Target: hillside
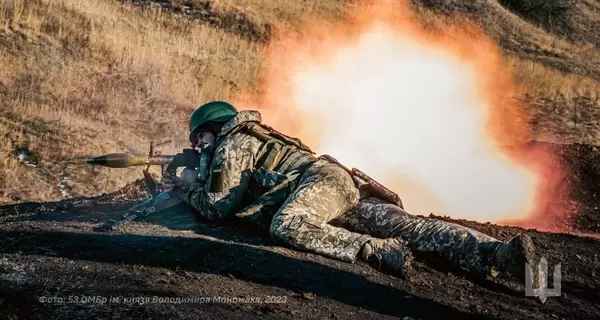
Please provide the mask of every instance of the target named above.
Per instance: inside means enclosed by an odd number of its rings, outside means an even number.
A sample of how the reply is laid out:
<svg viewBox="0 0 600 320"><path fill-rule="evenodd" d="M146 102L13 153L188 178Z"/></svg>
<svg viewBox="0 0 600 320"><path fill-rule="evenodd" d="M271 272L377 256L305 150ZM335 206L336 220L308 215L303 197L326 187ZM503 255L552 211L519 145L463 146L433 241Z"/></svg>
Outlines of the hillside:
<svg viewBox="0 0 600 320"><path fill-rule="evenodd" d="M528 111L534 115L531 121L532 129L538 133L542 141L547 135L557 140L582 142L597 145L600 137L598 132L600 115L598 111L600 80L600 5L597 1L539 0L514 1L510 0L488 1L445 1L427 0L418 2L417 7L423 10L430 10L438 14L453 16L457 14L465 15L482 25L486 32L498 41L506 56L508 65L514 73L516 81L522 88L522 98L527 105Z"/></svg>
<svg viewBox="0 0 600 320"><path fill-rule="evenodd" d="M523 288L498 280L476 278L448 266L441 261L415 261L416 276L407 280L388 275L360 262L351 264L274 245L266 235L246 228L195 219L190 212L181 207L136 220L112 232L97 232L96 227L109 219L116 219L135 203L148 196L139 182L127 186L119 192L97 197L50 202L0 206L0 305L3 319L148 319L410 319L441 319L445 318L510 320L517 319L597 319L600 315L600 281L599 238L542 232L439 217L506 240L520 232L531 234L540 255L546 257L550 268L560 262L562 273L561 297L551 297L543 304L536 298L524 296ZM598 213L591 210L585 216L586 230L598 232L600 225Z"/></svg>
<svg viewBox="0 0 600 320"><path fill-rule="evenodd" d="M162 152L173 152L185 146L186 118L195 107L211 99L228 99L242 92L246 93L260 90L259 75L263 64L262 49L275 29L300 27L303 22L316 19L335 22L343 17L345 1L308 2L264 1L209 2L199 1L131 1L18 0L1 2L0 53L0 131L5 141L0 150L0 202L61 199L66 195L95 195L115 190L139 176L139 170L92 170L84 165L69 162L90 156L113 152L146 153L150 142L171 141L162 147ZM566 1L556 0L537 8L540 1L513 2L509 1L438 1L424 0L411 3L422 24L434 29L445 28L455 17L465 17L479 23L499 44L505 53L506 65L512 70L528 112L533 115L530 125L535 135L542 140L551 139L596 144L600 141L599 112L600 55L598 29L598 1L573 1L566 10L558 10Z"/></svg>
<svg viewBox="0 0 600 320"><path fill-rule="evenodd" d="M538 196L548 199L532 218L530 229L447 217L443 211L428 216L461 224L506 241L521 231L532 236L538 254L548 259L549 268L561 263L562 293L543 302L525 295L521 286L498 279L474 277L437 260L418 256L415 262L416 276L403 280L360 262L351 264L274 245L266 234L242 226L201 220L182 205L132 222L115 231L101 232L97 227L124 214L132 205L150 197L142 182L140 168L122 169L92 168L83 161L86 157L113 152L147 153L151 142L160 143L159 150L169 154L187 146L187 117L198 105L213 99L226 100L265 93L264 70L275 63L268 47L288 29L301 34L316 24L336 27L352 10L372 1L318 0L0 0L0 137L0 226L0 319L348 319L600 319L600 197L600 2L596 0L407 0L408 8L415 13L416 23L435 36L450 37L468 21L482 29L500 49L501 68L484 69L490 73L507 70L517 86L516 95L499 99L513 101L527 117L527 133L537 141L503 146L504 151L523 161L541 151L555 155L544 159L569 170L547 173L542 178L555 181ZM483 78L503 78L498 73ZM299 52L283 52L292 58ZM507 126L518 127L516 119Z"/></svg>

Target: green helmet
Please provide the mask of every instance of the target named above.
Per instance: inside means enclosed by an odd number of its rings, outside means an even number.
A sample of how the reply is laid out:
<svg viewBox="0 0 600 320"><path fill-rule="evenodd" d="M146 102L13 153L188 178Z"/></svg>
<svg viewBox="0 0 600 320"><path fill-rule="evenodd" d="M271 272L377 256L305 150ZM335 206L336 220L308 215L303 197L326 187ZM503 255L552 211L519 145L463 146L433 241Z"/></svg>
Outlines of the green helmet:
<svg viewBox="0 0 600 320"><path fill-rule="evenodd" d="M189 138L190 142L195 143L195 137L196 131L209 122L221 122L223 123L228 121L238 113L234 106L226 102L220 101L212 101L201 106L192 113L189 120L189 128L190 134Z"/></svg>

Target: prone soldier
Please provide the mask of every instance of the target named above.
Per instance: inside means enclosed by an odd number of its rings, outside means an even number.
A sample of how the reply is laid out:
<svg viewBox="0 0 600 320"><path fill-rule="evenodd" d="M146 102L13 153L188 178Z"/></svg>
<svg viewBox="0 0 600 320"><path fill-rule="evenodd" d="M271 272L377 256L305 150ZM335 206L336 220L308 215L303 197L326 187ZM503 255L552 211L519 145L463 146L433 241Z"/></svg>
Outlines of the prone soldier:
<svg viewBox="0 0 600 320"><path fill-rule="evenodd" d="M199 165L195 170L186 167L179 177L171 173L164 173L162 180L164 191L174 193L204 217L210 219L238 218L267 230L272 240L279 244L349 262L360 260L390 269L400 277L410 276L413 252L437 254L456 266L481 275L503 276L507 278L525 281L525 263L532 263L534 250L531 238L525 234L520 234L505 242L463 226L439 220L415 216L404 210L401 201L384 192L373 192L383 187L373 188L374 184L362 172L349 170L329 156L318 156L298 139L290 137L262 123L260 112L252 110L239 111L228 102L214 101L201 106L192 113L189 122L189 139L193 146L201 149ZM339 221L344 227L333 225L331 221Z"/></svg>

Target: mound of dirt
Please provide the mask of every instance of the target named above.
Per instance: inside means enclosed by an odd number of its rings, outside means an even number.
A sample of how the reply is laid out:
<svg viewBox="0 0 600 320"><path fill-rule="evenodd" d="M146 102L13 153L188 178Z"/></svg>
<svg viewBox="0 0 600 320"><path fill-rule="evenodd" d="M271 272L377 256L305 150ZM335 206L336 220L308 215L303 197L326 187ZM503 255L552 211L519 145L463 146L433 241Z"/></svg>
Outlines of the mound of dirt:
<svg viewBox="0 0 600 320"><path fill-rule="evenodd" d="M562 262L563 277L561 297L550 297L544 304L509 286L483 279L475 279L443 265L418 261L415 265L418 274L410 280L403 280L380 272L362 263L349 264L315 255L273 246L265 236L225 225L203 223L182 212L171 211L144 221L133 221L117 232L99 233L91 231L98 222L121 215L132 204L97 198L69 204L45 203L45 210L33 215L23 211L4 218L0 227L0 306L8 319L89 318L167 318L190 319L206 318L315 319L437 319L451 317L466 319L592 319L600 316L599 296L600 282L598 275L600 240L464 221L455 221L505 240L519 232L528 232L551 267ZM11 207L1 207L0 212L12 211Z"/></svg>
<svg viewBox="0 0 600 320"><path fill-rule="evenodd" d="M350 264L273 245L266 234L234 225L201 221L182 206L129 223L114 232L95 232L95 227L110 219L116 219L140 199L126 201L125 198L147 197L140 179L117 193L91 198L79 198L57 202L25 203L0 207L0 308L7 319L90 318L167 318L190 319L206 318L349 319L431 319L450 318L475 319L600 319L600 239L566 234L558 234L439 217L506 240L521 232L531 235L540 256L547 258L550 269L560 263L562 275L560 296L550 297L543 305L537 298L525 296L522 289L497 280L474 278L439 261L416 261L417 274L406 281L383 273L363 263ZM535 148L553 149L571 169L572 194L591 207L600 205L590 188L599 186L598 147L579 145L564 146L546 143L531 143L520 147L521 152ZM588 211L586 216L596 222L599 218Z"/></svg>
<svg viewBox="0 0 600 320"><path fill-rule="evenodd" d="M573 225L575 229L585 231L596 232L600 232L600 208L598 204L600 201L600 147L578 144L571 145L548 145L555 149L555 154L560 154L562 160L569 169L566 184L571 186L569 193L569 198L577 202L581 211L578 216Z"/></svg>
<svg viewBox="0 0 600 320"><path fill-rule="evenodd" d="M119 201L127 201L143 199L147 199L151 197L151 195L145 183L144 179L139 179L135 181L126 185L120 189L110 195L114 196L114 200Z"/></svg>
<svg viewBox="0 0 600 320"><path fill-rule="evenodd" d="M548 152L555 156L552 163L554 168L559 168L563 171L561 175L553 175L552 171L547 174L557 180L552 182L552 190L548 190L545 198L549 199L547 206L540 211L537 218L543 221L549 214L559 219L547 221L558 224L559 229L580 232L600 233L600 147L581 144L558 144L533 141L527 144L512 148L512 152L526 156L539 151Z"/></svg>

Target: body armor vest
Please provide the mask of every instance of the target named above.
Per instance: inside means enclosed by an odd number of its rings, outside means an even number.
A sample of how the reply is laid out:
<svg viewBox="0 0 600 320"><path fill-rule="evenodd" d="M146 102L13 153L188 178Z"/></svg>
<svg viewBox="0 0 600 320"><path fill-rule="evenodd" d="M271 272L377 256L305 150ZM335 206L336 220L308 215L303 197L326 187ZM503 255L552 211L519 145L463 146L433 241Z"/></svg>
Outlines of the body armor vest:
<svg viewBox="0 0 600 320"><path fill-rule="evenodd" d="M255 123L246 123L231 131L228 135L241 131L258 139L264 143L259 150L257 163L255 169L262 169L268 171L273 171L285 175L295 170L303 172L306 167L317 160L315 153L306 145L302 143L299 139L288 136L275 130L268 125Z"/></svg>

